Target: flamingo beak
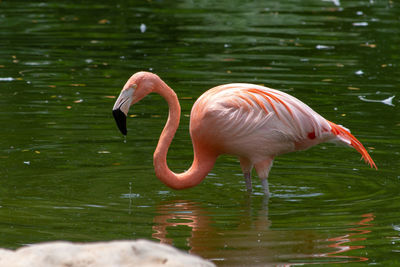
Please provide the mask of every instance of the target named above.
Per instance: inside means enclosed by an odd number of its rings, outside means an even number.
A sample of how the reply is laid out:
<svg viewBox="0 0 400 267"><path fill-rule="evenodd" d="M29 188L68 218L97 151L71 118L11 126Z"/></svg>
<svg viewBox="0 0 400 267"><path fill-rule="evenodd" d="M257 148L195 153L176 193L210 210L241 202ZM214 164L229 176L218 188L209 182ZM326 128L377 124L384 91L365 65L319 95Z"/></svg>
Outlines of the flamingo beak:
<svg viewBox="0 0 400 267"><path fill-rule="evenodd" d="M127 117L119 108L114 110L113 111L113 115L115 120L118 127L118 128L123 135L127 135L127 131L126 122Z"/></svg>
<svg viewBox="0 0 400 267"><path fill-rule="evenodd" d="M122 90L122 91L117 99L113 108L113 115L119 130L123 135L127 135L127 130L126 123L127 115L133 99L133 96L134 88L127 88L129 89Z"/></svg>

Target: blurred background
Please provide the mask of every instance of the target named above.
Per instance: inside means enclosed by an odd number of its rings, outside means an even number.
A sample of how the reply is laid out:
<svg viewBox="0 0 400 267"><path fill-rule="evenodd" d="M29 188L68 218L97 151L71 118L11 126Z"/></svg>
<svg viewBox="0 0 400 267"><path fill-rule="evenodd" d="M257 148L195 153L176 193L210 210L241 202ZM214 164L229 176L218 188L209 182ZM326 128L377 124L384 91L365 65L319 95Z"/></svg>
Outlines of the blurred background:
<svg viewBox="0 0 400 267"><path fill-rule="evenodd" d="M349 0L211 1L129 0L41 1L1 0L0 8L0 247L17 248L26 244L53 240L88 241L144 238L169 244L211 260L219 266L249 266L281 264L350 264L360 262L387 266L399 264L400 254L400 118L399 114L400 62L400 4L391 0ZM132 108L128 120L128 138L124 140L115 125L111 112L116 97L130 75L141 70L155 72L177 92L182 106L181 124L168 155L169 168L179 173L190 166L193 154L188 128L191 106L204 91L221 83L245 82L265 85L294 95L329 120L345 126L365 145L378 167L378 171L369 168L354 149L323 144L308 150L278 157L270 174L271 200L266 204L258 178L254 175L255 191L249 196L246 192L238 160L229 156L219 158L213 170L203 182L195 188L179 191L170 190L156 178L153 171L152 154L168 114L167 104L159 95L150 95Z"/></svg>

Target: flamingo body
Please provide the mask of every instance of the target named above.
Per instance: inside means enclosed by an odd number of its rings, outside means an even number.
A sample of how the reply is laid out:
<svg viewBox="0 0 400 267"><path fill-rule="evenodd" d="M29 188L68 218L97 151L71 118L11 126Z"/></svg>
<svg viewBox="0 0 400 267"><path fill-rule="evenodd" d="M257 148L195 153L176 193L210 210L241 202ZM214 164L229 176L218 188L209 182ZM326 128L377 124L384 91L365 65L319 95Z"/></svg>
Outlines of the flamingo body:
<svg viewBox="0 0 400 267"><path fill-rule="evenodd" d="M325 119L305 104L296 98L283 92L262 86L243 83L234 83L217 86L205 92L193 105L190 118L190 134L192 139L194 151L194 161L189 170L181 174L177 174L168 169L166 162L167 151L179 124L180 108L176 94L157 75L146 72L140 72L135 74L128 80L114 106L113 113L121 132L126 133L126 116L130 106L138 101L151 92L156 92L163 96L169 104L169 115L167 123L162 133L154 155L154 165L157 177L171 188L180 189L194 186L201 182L213 166L217 157L222 154L230 154L238 157L245 178L247 189L251 192L251 171L254 166L264 187L265 193L269 197L269 192L267 178L274 159L278 155L308 148L326 141L336 141L356 148L369 165L376 168L375 164L363 146L348 130Z"/></svg>
<svg viewBox="0 0 400 267"><path fill-rule="evenodd" d="M329 123L305 104L291 96L279 91L261 86L250 84L228 84L213 88L202 95L194 105L191 114L190 130L194 143L197 138L212 141L221 154L231 154L246 158L254 164L270 157L307 148L319 143L336 137L330 130Z"/></svg>

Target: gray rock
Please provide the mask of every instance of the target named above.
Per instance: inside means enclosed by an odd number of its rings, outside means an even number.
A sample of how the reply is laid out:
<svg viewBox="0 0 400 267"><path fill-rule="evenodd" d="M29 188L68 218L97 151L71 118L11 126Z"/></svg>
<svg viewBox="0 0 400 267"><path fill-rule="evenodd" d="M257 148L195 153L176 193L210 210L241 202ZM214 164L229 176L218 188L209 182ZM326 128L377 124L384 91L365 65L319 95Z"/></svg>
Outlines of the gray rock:
<svg viewBox="0 0 400 267"><path fill-rule="evenodd" d="M60 241L36 244L27 246L20 248L15 251L3 249L0 249L0 267L105 267L131 267L135 266L146 267L170 266L179 267L184 266L197 267L209 267L216 266L212 263L202 259L200 257L188 254L168 245L160 244L151 241L143 240L135 241L118 241L91 243L83 244Z"/></svg>

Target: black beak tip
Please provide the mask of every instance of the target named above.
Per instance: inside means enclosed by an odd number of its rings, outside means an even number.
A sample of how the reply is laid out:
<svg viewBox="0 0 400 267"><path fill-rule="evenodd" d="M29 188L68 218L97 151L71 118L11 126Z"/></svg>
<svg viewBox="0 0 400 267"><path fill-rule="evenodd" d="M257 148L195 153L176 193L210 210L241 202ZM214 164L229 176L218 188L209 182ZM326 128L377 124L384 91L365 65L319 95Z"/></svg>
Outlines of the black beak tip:
<svg viewBox="0 0 400 267"><path fill-rule="evenodd" d="M123 135L127 135L126 118L127 118L125 114L119 109L115 109L114 111L113 109L113 115L118 127L118 128Z"/></svg>

